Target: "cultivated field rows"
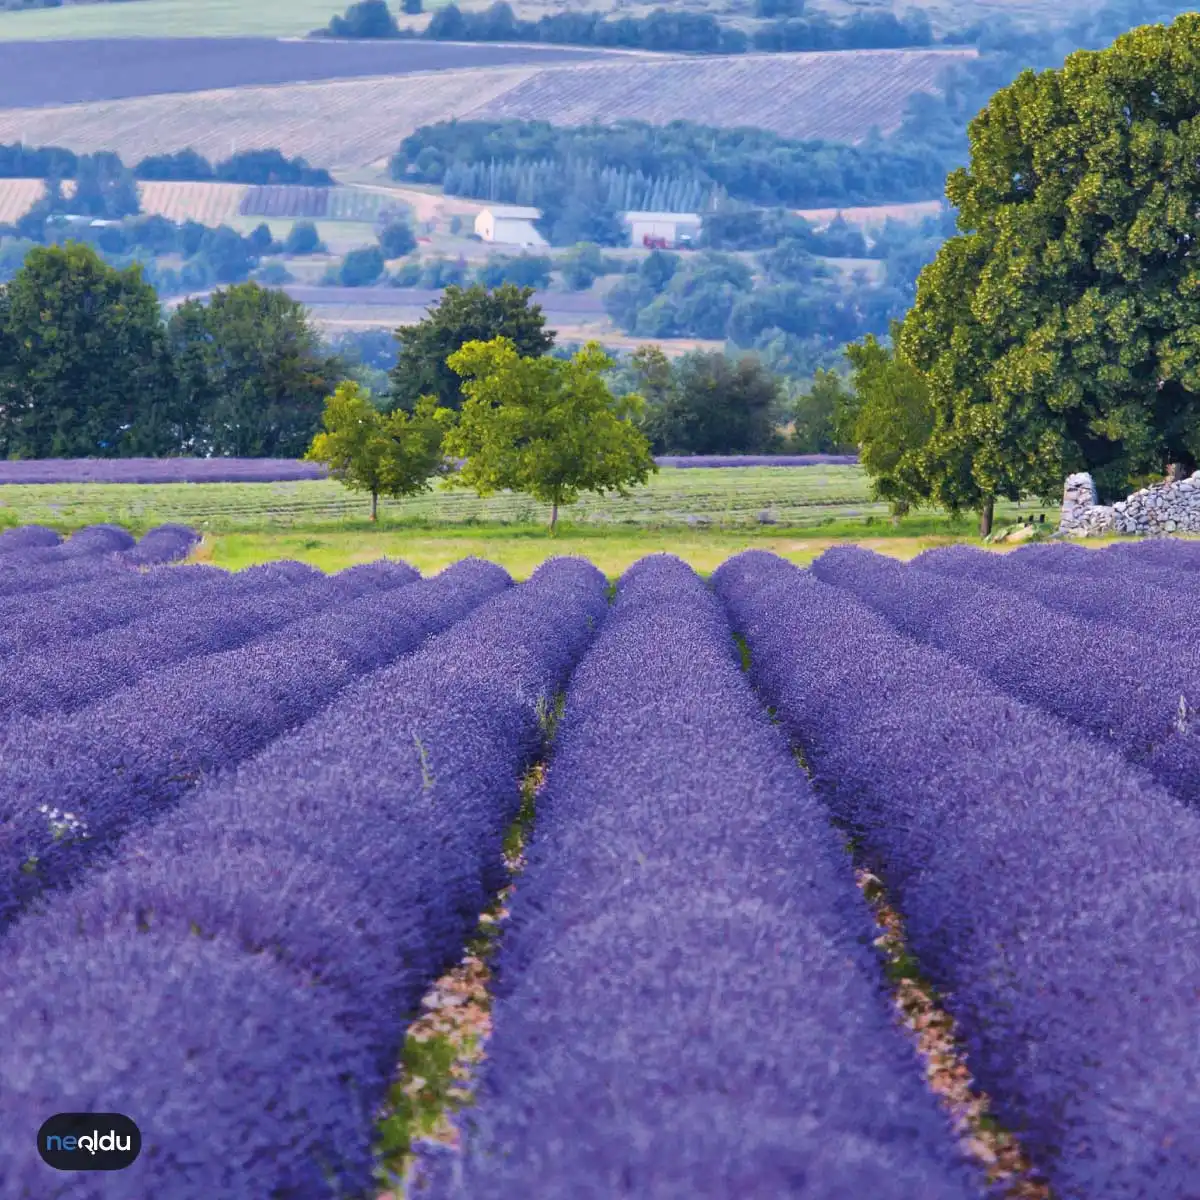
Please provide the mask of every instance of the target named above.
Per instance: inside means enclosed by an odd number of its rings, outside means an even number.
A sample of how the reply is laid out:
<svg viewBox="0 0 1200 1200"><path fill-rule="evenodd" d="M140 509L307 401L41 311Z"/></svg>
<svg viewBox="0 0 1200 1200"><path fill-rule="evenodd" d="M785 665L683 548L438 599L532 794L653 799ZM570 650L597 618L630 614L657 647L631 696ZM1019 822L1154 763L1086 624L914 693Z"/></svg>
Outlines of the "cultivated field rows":
<svg viewBox="0 0 1200 1200"><path fill-rule="evenodd" d="M662 124L680 119L718 126L752 126L792 137L857 143L875 126L885 135L898 126L907 98L917 91L934 91L940 74L964 51L881 51L747 55L701 60L584 64L544 69L493 98L471 116L488 119L539 119L569 126L597 120L636 119Z"/></svg>
<svg viewBox="0 0 1200 1200"><path fill-rule="evenodd" d="M774 54L725 57L622 57L609 61L567 65L511 65L315 83L252 86L45 107L0 109L0 140L62 145L78 151L115 150L128 161L189 146L215 160L237 151L273 145L322 167L355 168L386 160L405 136L425 125L455 118L528 118L573 124L629 118L659 122L686 119L724 127L755 126L793 137L859 141L877 126L885 134L899 124L908 95L935 89L940 72L973 49Z"/></svg>
<svg viewBox="0 0 1200 1200"><path fill-rule="evenodd" d="M272 219L303 218L324 221L372 223L386 208L404 209L402 197L390 197L381 190L371 191L348 187L321 188L283 185L257 186L219 182L177 181L144 181L137 183L142 213L159 215L176 222L191 220L211 226L234 221L239 216ZM45 185L41 179L0 179L0 221L14 222L45 195ZM65 181L63 190L68 197L73 191L73 181Z"/></svg>
<svg viewBox="0 0 1200 1200"><path fill-rule="evenodd" d="M930 552L904 567L855 550L831 551L805 572L763 551L733 557L707 583L672 556L644 558L615 587L582 559L550 559L523 585L476 559L427 578L396 562L329 575L281 562L232 576L213 569L150 567L187 551L186 529L132 538L103 526L66 540L36 527L0 534L0 665L38 706L0 712L0 1112L15 1136L0 1169L3 1194L21 1200L78 1195L35 1154L34 1130L50 1109L138 1113L144 1151L122 1179L140 1195L378 1196L377 1132L420 999L473 935L475 919L511 880L503 853L533 767L543 779L495 959L490 1039L449 1145L420 1144L405 1195L458 1200L544 1195L984 1200L998 1129L1018 1137L1032 1164L1027 1194L1093 1200L1189 1200L1200 1161L1194 1009L1200 962L1185 950L1200 928L1196 748L1198 548L1184 544ZM896 912L910 964L954 1021L956 1049L988 1127L950 1105L897 1014L863 877ZM54 662L72 661L81 690L39 691Z"/></svg>
<svg viewBox="0 0 1200 1200"><path fill-rule="evenodd" d="M127 162L189 146L211 159L222 159L237 151L276 146L287 156L303 156L313 165L331 167L368 165L392 155L403 138L421 126L469 114L496 93L513 86L536 68L512 67L309 84L230 88L186 94L151 96L38 109L0 109L0 142L23 137L30 143L63 145L82 153L115 149Z"/></svg>
<svg viewBox="0 0 1200 1200"><path fill-rule="evenodd" d="M45 194L44 180L36 179L18 179L0 179L0 223L12 224L27 213Z"/></svg>
<svg viewBox="0 0 1200 1200"><path fill-rule="evenodd" d="M363 518L368 501L330 480L300 480L280 483L164 484L8 484L0 488L0 503L23 522L76 523L91 512L106 512L118 520L141 528L150 520L175 520L214 530L260 528L267 518L273 527L315 527ZM570 520L579 522L684 523L691 517L716 523L756 523L761 512L768 511L783 523L836 515L846 506L856 512L886 511L870 501L867 482L859 467L817 467L795 468L746 468L733 472L700 468L682 469L662 468L646 487L633 488L629 498L586 496L570 509ZM470 492L438 486L425 495L402 500L381 500L384 519L454 524L470 521L529 521L541 523L545 507L523 496L503 495L484 500Z"/></svg>

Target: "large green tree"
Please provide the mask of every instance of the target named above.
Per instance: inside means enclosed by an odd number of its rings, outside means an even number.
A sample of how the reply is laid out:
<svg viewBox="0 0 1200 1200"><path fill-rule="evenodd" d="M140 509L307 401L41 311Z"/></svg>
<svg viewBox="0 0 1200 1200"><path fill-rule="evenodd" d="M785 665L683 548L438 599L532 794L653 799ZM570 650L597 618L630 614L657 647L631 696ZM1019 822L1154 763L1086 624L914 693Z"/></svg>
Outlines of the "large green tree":
<svg viewBox="0 0 1200 1200"><path fill-rule="evenodd" d="M157 297L136 266L122 271L109 266L87 245L70 242L63 245L31 248L21 269L0 291L0 456L20 458L162 454L177 448L179 437L176 393Z"/></svg>
<svg viewBox="0 0 1200 1200"><path fill-rule="evenodd" d="M555 532L560 507L575 502L583 491L625 494L629 484L644 483L656 468L647 441L635 423L642 398L633 393L615 398L602 377L614 364L594 341L567 360L548 357L522 357L509 339L497 338L486 342L472 341L450 356L450 367L462 378L465 397L460 413L441 407L436 415L447 428L443 450L466 461L450 483L475 489L482 497L503 490L522 492L551 506L550 531Z"/></svg>
<svg viewBox="0 0 1200 1200"><path fill-rule="evenodd" d="M970 165L950 175L946 195L959 211L959 230L920 276L915 304L904 321L898 350L928 380L932 427L924 452L926 475L939 502L966 498L988 513L993 497L1030 491L1055 496L1070 471L1090 469L1104 495L1120 494L1137 476L1178 462L1193 470L1200 454L1200 120L1200 15L1188 14L1165 26L1136 28L1103 51L1072 53L1061 69L1026 73L997 93L970 125Z"/></svg>
<svg viewBox="0 0 1200 1200"><path fill-rule="evenodd" d="M326 353L304 307L277 290L263 288L251 282L216 290L207 303L189 299L172 314L168 328L183 404L194 429L195 452L219 455L301 457L320 427L325 400L345 372L338 360Z"/></svg>
<svg viewBox="0 0 1200 1200"><path fill-rule="evenodd" d="M534 290L505 283L490 292L480 284L464 289L454 284L446 288L440 301L419 324L399 328L395 334L399 347L397 362L391 373L391 405L412 412L421 395L434 395L443 407L459 409L464 394L460 377L447 363L447 358L471 341L487 342L502 336L510 341L522 357L542 356L553 347L555 333L545 330L545 318L541 308L530 301Z"/></svg>
<svg viewBox="0 0 1200 1200"><path fill-rule="evenodd" d="M433 400L420 404L414 415L399 411L384 415L355 381L343 381L326 401L323 417L324 430L315 437L305 459L328 465L331 476L352 490L369 492L371 499L370 520L376 521L379 495L398 497L417 494L427 489L432 479L443 471L444 459L441 450L442 430L433 416Z"/></svg>

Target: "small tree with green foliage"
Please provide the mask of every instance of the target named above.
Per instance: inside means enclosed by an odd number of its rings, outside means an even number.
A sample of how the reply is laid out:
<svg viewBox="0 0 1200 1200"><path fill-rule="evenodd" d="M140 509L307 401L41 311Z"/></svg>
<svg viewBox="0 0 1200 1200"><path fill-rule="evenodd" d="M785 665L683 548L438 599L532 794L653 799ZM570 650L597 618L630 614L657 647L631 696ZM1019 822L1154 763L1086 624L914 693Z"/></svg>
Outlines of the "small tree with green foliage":
<svg viewBox="0 0 1200 1200"><path fill-rule="evenodd" d="M417 248L417 239L408 222L402 219L394 219L381 229L378 235L379 244L385 258L389 260L399 258L409 254Z"/></svg>
<svg viewBox="0 0 1200 1200"><path fill-rule="evenodd" d="M838 423L839 412L852 403L852 397L840 376L835 371L818 369L807 390L797 395L792 406L792 419L791 450L796 453L809 454L833 454L847 449L846 442L839 436Z"/></svg>
<svg viewBox="0 0 1200 1200"><path fill-rule="evenodd" d="M500 337L487 342L471 341L449 357L449 366L463 378L464 401L459 414L440 408L436 416L447 429L443 450L466 461L451 483L487 496L501 490L519 491L551 506L549 532L555 533L560 506L573 504L582 492L627 494L628 485L644 483L656 468L647 439L634 424L643 401L636 394L614 397L601 376L614 365L597 343L590 343L568 360L545 357L521 357L511 340Z"/></svg>
<svg viewBox="0 0 1200 1200"><path fill-rule="evenodd" d="M385 0L360 0L350 5L343 16L334 16L324 32L329 36L344 38L392 38L398 35L397 24Z"/></svg>
<svg viewBox="0 0 1200 1200"><path fill-rule="evenodd" d="M314 223L310 221L298 221L292 227L284 240L284 253L290 255L305 255L324 252L325 247L321 240L317 229Z"/></svg>
<svg viewBox="0 0 1200 1200"><path fill-rule="evenodd" d="M351 490L370 492L371 499L370 520L377 521L378 496L403 497L425 491L433 478L444 472L441 425L433 417L434 402L430 400L411 415L401 411L385 414L375 407L357 382L344 380L326 401L323 416L324 432L318 433L304 458L328 466L331 476Z"/></svg>
<svg viewBox="0 0 1200 1200"><path fill-rule="evenodd" d="M888 502L895 517L933 498L933 492L924 471L925 455L933 425L928 386L922 374L871 334L859 343L847 346L845 354L853 369L852 390L839 396L836 424L838 438L858 446L860 463L870 476L873 494Z"/></svg>
<svg viewBox="0 0 1200 1200"><path fill-rule="evenodd" d="M375 283L384 272L385 262L382 251L376 246L353 249L344 258L338 273L338 281L342 287L366 287Z"/></svg>

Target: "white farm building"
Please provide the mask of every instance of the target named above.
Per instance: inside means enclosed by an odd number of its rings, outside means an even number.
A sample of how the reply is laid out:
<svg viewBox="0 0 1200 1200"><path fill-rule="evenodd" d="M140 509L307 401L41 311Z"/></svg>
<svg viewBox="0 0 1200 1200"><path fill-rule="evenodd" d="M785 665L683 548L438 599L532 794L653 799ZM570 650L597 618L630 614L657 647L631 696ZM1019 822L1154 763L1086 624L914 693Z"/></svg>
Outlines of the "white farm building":
<svg viewBox="0 0 1200 1200"><path fill-rule="evenodd" d="M548 243L532 224L542 216L541 210L532 207L492 205L479 212L475 218L474 227L475 233L485 242L526 247L546 247Z"/></svg>
<svg viewBox="0 0 1200 1200"><path fill-rule="evenodd" d="M699 237L703 219L695 213L649 212L631 212L622 213L622 220L629 231L631 245L635 247L660 246L668 248L691 243Z"/></svg>

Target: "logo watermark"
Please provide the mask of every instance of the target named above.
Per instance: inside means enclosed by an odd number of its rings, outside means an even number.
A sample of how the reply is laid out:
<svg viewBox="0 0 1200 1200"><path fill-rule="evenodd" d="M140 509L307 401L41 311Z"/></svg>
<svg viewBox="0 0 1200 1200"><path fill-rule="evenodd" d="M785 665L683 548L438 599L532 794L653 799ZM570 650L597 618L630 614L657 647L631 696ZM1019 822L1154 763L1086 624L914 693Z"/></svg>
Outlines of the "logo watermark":
<svg viewBox="0 0 1200 1200"><path fill-rule="evenodd" d="M61 1113L49 1118L38 1131L37 1146L40 1156L49 1166L62 1171L108 1171L125 1169L135 1161L141 1149L141 1133L135 1122L129 1117L116 1113Z"/></svg>

